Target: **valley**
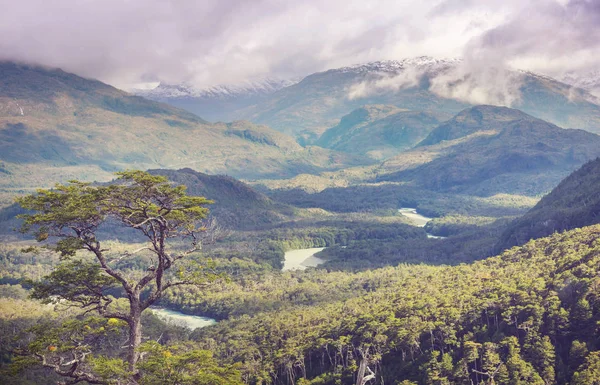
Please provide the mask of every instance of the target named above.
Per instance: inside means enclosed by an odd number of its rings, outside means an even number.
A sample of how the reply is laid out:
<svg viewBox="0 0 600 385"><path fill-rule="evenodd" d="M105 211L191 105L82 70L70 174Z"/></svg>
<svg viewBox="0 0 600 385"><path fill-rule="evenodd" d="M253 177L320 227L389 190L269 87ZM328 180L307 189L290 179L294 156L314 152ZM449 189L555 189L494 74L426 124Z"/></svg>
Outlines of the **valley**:
<svg viewBox="0 0 600 385"><path fill-rule="evenodd" d="M369 369L374 375L366 384L432 385L593 384L600 348L595 332L600 316L598 271L600 208L600 107L586 90L528 72L516 71L521 98L511 106L477 103L441 94L435 85L462 65L460 60L422 58L375 62L314 73L294 81L272 80L202 89L165 84L135 96L101 82L59 70L0 61L0 377L12 385L57 383L69 353L104 384L118 384L121 378L132 378L128 364L136 352L141 384L162 384L184 372L177 384L238 385L355 385ZM20 357L50 357L60 368L41 367L35 359L23 363ZM140 339L131 342L133 326L140 328ZM393 79L408 81L400 87L389 87Z"/></svg>

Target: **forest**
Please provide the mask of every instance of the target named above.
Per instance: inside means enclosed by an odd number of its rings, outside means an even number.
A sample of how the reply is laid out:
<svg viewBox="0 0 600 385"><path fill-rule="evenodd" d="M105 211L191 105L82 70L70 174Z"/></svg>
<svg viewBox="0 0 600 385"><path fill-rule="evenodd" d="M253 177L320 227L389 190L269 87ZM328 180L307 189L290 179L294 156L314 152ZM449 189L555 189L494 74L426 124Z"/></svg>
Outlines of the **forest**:
<svg viewBox="0 0 600 385"><path fill-rule="evenodd" d="M7 384L71 383L208 384L337 385L363 384L440 385L594 384L600 382L600 340L596 337L600 316L600 225L579 228L537 239L494 255L498 239L516 223L510 209L495 216L448 215L430 221L425 229L412 226L393 211L335 215L330 219L292 221L260 230L222 231L217 228L198 228L208 234L196 239L190 224L208 213L194 208L211 202L183 195L185 190L168 185L165 177L137 172L125 173L121 184L93 186L76 182L20 199L20 204L32 211L21 214L25 224L46 247L33 249L27 241L0 246L1 379ZM137 303L155 303L186 313L213 317L219 321L213 326L192 330L160 320L149 307L139 312L141 334L133 367L122 346L132 335L130 312ZM326 262L318 268L281 272L284 251L310 247L328 247L320 254ZM130 227L134 217L143 225L122 232L114 227L118 218ZM183 254L187 242L200 238L206 247ZM107 276L93 264L96 259L109 261ZM144 224L164 219L164 230ZM443 239L427 238L426 231L450 237ZM175 262L184 264L171 272L168 267ZM161 230L169 247L160 246ZM140 229L142 238L130 235ZM47 243L52 236L59 242ZM125 239L114 239L121 232Z"/></svg>
<svg viewBox="0 0 600 385"><path fill-rule="evenodd" d="M147 315L144 320L144 332L151 359L167 364L170 358L188 354L197 354L214 358L200 361L206 364L205 370L233 376L234 380L221 380L207 383L291 384L354 384L359 367L366 365L381 382L404 384L593 384L599 381L597 325L600 320L598 266L600 262L600 226L592 226L533 241L483 261L455 266L401 265L360 272L327 272L321 269L280 273L265 271L224 282L208 291L180 288L168 294L164 299L200 310L216 308L224 320L212 327L193 331L177 329ZM27 298L28 291L19 285L4 284L2 288L4 308L2 321L3 373L8 384L34 383L44 372L11 355L14 349L25 342L48 349L56 344L56 351L66 349L57 338L76 322L78 328L89 331L90 343L102 347L99 353L112 354L125 332L121 323L78 313L74 309L57 313L49 307ZM107 383L117 375L116 368L97 364L95 370L107 376ZM159 383L151 371L145 374L143 383ZM200 383L189 379L174 383ZM157 337L160 343L152 345Z"/></svg>

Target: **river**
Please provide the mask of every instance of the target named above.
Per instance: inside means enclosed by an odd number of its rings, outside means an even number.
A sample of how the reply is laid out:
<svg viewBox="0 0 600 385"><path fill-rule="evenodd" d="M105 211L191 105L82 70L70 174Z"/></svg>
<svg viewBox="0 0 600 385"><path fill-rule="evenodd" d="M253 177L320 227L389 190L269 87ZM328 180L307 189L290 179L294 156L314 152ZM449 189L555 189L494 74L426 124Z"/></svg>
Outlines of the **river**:
<svg viewBox="0 0 600 385"><path fill-rule="evenodd" d="M197 328L201 328L215 324L217 321L211 318L191 315L184 314L173 310L162 308L151 308L152 312L165 321L173 323L179 325L185 326L193 330Z"/></svg>
<svg viewBox="0 0 600 385"><path fill-rule="evenodd" d="M319 265L325 262L324 260L314 256L317 253L323 250L325 248L311 248L307 249L303 249L293 250L285 252L284 261L284 265L281 271L296 270L304 270L308 267L314 267Z"/></svg>
<svg viewBox="0 0 600 385"><path fill-rule="evenodd" d="M284 259L284 265L281 271L298 270L304 270L308 267L316 267L326 261L314 255L323 250L324 246L320 248L313 248L293 250L285 252ZM162 308L152 308L152 311L163 320L186 326L191 329L201 328L215 324L217 321L211 318L184 314L173 310ZM432 218L426 217L418 213L415 208L400 208L398 211L412 221L415 226L424 227ZM430 238L445 238L428 234L426 234Z"/></svg>
<svg viewBox="0 0 600 385"><path fill-rule="evenodd" d="M293 270L303 270L309 267L314 267L326 262L314 255L325 248L310 248L306 249L292 250L285 253L285 259L282 271ZM187 327L191 329L201 328L215 324L217 321L211 318L184 314L180 312L163 308L152 308L153 313L163 320Z"/></svg>
<svg viewBox="0 0 600 385"><path fill-rule="evenodd" d="M423 216L417 212L416 208L400 208L398 211L404 216L410 219L412 223L416 226L421 227L425 227L426 224L434 218L432 218ZM437 236L427 233L427 238L439 239L443 239L447 237Z"/></svg>

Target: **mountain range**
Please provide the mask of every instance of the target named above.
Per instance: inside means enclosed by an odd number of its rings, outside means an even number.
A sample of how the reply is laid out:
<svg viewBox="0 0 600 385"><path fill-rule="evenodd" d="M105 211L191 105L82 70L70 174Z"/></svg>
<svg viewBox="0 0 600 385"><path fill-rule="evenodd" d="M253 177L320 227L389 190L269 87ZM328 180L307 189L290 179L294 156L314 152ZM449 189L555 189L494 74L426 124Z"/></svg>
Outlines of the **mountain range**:
<svg viewBox="0 0 600 385"><path fill-rule="evenodd" d="M235 119L233 112L241 110L246 107L256 104L264 100L271 94L281 89L297 83L298 79L292 80L267 78L253 81L249 81L239 84L219 85L206 88L198 88L188 84L175 85L162 83L155 88L147 90L133 90L134 94L155 101L164 102L191 112L212 122L223 121L230 121Z"/></svg>
<svg viewBox="0 0 600 385"><path fill-rule="evenodd" d="M567 175L585 162L600 155L600 136L582 130L564 129L514 109L492 106L477 106L462 111L453 118L437 127L416 147L383 162L377 176L377 181L396 181L409 182L419 187L437 191L456 192L486 196L498 193L511 193L531 196L548 192Z"/></svg>
<svg viewBox="0 0 600 385"><path fill-rule="evenodd" d="M486 74L463 72L466 62L425 57L352 66L311 74L300 81L269 80L204 89L163 84L141 97L61 70L0 61L0 379L0 384L62 383L53 374L69 377L66 382L163 384L166 377L185 384L362 385L369 383L424 384L581 385L600 384L600 278L600 225L600 208L600 110L592 77L557 80L531 73L488 68ZM164 197L165 186L144 176L131 182L131 188L96 191L94 187L114 183L114 171L140 169L186 187ZM179 193L210 198L209 217L193 234L201 212ZM74 179L91 182L82 197L76 189L37 190ZM162 313L184 320L212 317L210 326L186 323L193 331L162 319ZM305 271L289 271L289 264L295 260ZM124 361L123 340L129 348L128 362ZM33 249L32 234L44 245Z"/></svg>
<svg viewBox="0 0 600 385"><path fill-rule="evenodd" d="M470 106L484 104L485 100L475 101L484 95L497 93L499 89L511 93L511 98L500 102L564 128L579 128L598 133L600 125L600 110L598 99L590 93L594 76L564 78L565 82L530 72L510 70L491 72L490 79L478 79L476 74L463 72L466 65L461 60L418 57L401 60L381 61L329 70L308 75L300 81L264 94L257 100L242 107L234 102L229 109L219 109L219 120L245 119L268 126L296 137L301 144L316 143L326 130L339 124L342 117L365 105L382 104L410 110L451 116ZM200 107L180 104L179 97L161 99L192 111ZM221 95L205 97L201 102L208 107L213 101L222 99ZM238 95L236 100L249 99ZM496 86L493 81L505 82ZM472 96L465 99L465 92ZM487 80L493 84L482 84Z"/></svg>
<svg viewBox="0 0 600 385"><path fill-rule="evenodd" d="M73 179L105 181L112 178L112 172L124 169L172 168L191 167L198 171L231 175L244 178L267 177L272 178L289 177L305 171L311 173L366 163L361 157L315 147L301 147L293 138L265 126L242 121L212 124L187 111L132 95L95 80L86 79L59 70L2 62L0 66L0 187L4 198L24 189L50 185L55 182Z"/></svg>

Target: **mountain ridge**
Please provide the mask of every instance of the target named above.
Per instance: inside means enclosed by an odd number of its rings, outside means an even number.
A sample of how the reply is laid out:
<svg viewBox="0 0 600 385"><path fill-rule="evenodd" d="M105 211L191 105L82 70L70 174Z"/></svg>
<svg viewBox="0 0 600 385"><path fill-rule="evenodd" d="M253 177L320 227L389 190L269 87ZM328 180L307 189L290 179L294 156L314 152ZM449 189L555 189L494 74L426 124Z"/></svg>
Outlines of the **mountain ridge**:
<svg viewBox="0 0 600 385"><path fill-rule="evenodd" d="M241 178L267 177L272 178L290 177L302 172L314 173L322 170L342 168L352 164L361 164L369 161L360 157L315 147L302 148L291 137L265 126L242 121L212 124L187 111L132 95L95 80L86 79L60 70L2 62L0 66L0 171L0 200L7 202L14 193L38 187L49 187L52 183L75 179L87 181L109 181L114 171L134 168L139 169L191 167L199 171L217 174L227 174Z"/></svg>
<svg viewBox="0 0 600 385"><path fill-rule="evenodd" d="M411 148L429 134L446 116L443 114L439 114L408 110L386 105L365 105L342 117L339 124L326 130L316 142L315 144L322 147L350 153L364 154L378 160L383 160Z"/></svg>
<svg viewBox="0 0 600 385"><path fill-rule="evenodd" d="M236 116L268 125L283 132L293 135L308 143L316 141L325 130L338 124L341 117L364 105L373 104L382 104L426 112L434 111L455 114L468 107L483 103L473 103L462 100L457 95L464 91L461 87L474 92L482 84L469 84L470 74L452 74L462 60L439 60L425 57L412 60L375 62L315 73L307 76L298 83L275 92L263 101L240 111ZM507 71L508 75L514 77L514 107L538 118L546 120L565 128L580 128L600 132L600 106L593 102L598 100L587 92L546 76L524 71ZM447 82L442 90L451 96L440 96L439 82ZM431 88L434 80L438 88Z"/></svg>
<svg viewBox="0 0 600 385"><path fill-rule="evenodd" d="M376 180L410 183L419 187L436 191L456 192L487 196L496 193L516 193L530 196L545 193L555 186L566 176L582 164L600 155L600 136L583 130L565 129L515 110L504 107L486 106L476 106L462 111L451 120L434 129L423 145L400 154L382 163ZM472 125L473 118L482 117L482 111L486 112L488 120Z"/></svg>

